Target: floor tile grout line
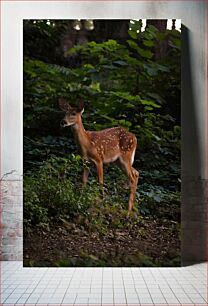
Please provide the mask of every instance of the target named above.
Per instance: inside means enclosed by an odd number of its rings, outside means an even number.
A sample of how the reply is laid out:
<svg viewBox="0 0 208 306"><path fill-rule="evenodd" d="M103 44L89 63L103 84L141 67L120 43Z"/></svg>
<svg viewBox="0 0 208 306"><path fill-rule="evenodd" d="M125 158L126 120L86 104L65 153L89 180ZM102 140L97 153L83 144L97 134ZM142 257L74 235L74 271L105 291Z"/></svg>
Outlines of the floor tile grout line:
<svg viewBox="0 0 208 306"><path fill-rule="evenodd" d="M166 281L163 275L162 274L160 269L159 272L162 276L166 282L168 286L168 287L171 291L175 298L178 302L180 304L181 306L181 304L174 292L170 286L170 285L167 281L167 279ZM170 274L171 276L171 271L169 272ZM164 295L165 300L167 301L165 297ZM159 284L159 287L161 290L160 286Z"/></svg>
<svg viewBox="0 0 208 306"><path fill-rule="evenodd" d="M141 305L139 296L138 295L135 284L135 280L133 272L132 271L134 270L131 269L131 273L134 285L134 287L139 303L139 305Z"/></svg>
<svg viewBox="0 0 208 306"><path fill-rule="evenodd" d="M45 270L44 271L43 275L40 276L42 277L40 277L38 282L34 288L31 294L30 295L33 293L38 286L38 285L41 281L44 276L44 274L45 276L48 270L48 268ZM27 300L25 302L26 306L27 304L26 303L30 296L29 296ZM23 268L24 270L24 267Z"/></svg>
<svg viewBox="0 0 208 306"><path fill-rule="evenodd" d="M3 299L3 303L6 302L6 301L12 294L15 290L14 288L13 290L7 297ZM2 297L2 292L1 295Z"/></svg>
<svg viewBox="0 0 208 306"><path fill-rule="evenodd" d="M201 291L200 293L198 289L194 287L194 288L203 299L204 299L203 295L201 293ZM208 302L208 293L206 294L207 300L207 304ZM208 291L208 289L206 290ZM207 285L208 285L208 284L207 283ZM206 300L205 301L206 303Z"/></svg>
<svg viewBox="0 0 208 306"><path fill-rule="evenodd" d="M188 298L189 300L193 302L190 297L186 292L184 289L184 287L183 285L182 287L180 283L180 288L182 289L184 293ZM192 285L192 287L195 289L196 289L195 286L193 286L190 282L188 279L188 278L185 277L185 280L189 281L190 285ZM200 295L205 302L206 302L201 294Z"/></svg>
<svg viewBox="0 0 208 306"><path fill-rule="evenodd" d="M147 290L149 293L150 297L152 301L153 306L154 305L152 297L148 287L146 281L142 272L142 271L141 269L141 274L144 282L146 286ZM139 294L138 297L139 298ZM140 300L141 299L139 299L139 300Z"/></svg>
<svg viewBox="0 0 208 306"><path fill-rule="evenodd" d="M168 304L168 303L163 293L163 292L160 287L158 283L158 286L160 290L160 292L161 292L163 297L167 304ZM153 277L156 282L157 282L157 280L154 275L153 273ZM159 271L160 276L161 274L160 269ZM169 284L168 283L168 285L169 285ZM178 300L178 299L177 298L177 300ZM154 303L154 300L153 301Z"/></svg>
<svg viewBox="0 0 208 306"><path fill-rule="evenodd" d="M124 269L125 268L121 268L121 272L122 280L124 288L125 297L126 303L127 305L127 301L126 290L124 279L124 273L123 275Z"/></svg>
<svg viewBox="0 0 208 306"><path fill-rule="evenodd" d="M100 272L101 270L101 292L100 297L101 303L102 305L102 297L103 291L102 293L103 285L103 268L99 269ZM92 286L93 276L92 276L90 289L90 293L92 293L92 288L93 290Z"/></svg>
<svg viewBox="0 0 208 306"><path fill-rule="evenodd" d="M194 305L196 303L194 302L193 301L190 296L190 292L188 295L185 291L183 286L182 289L187 297L193 302ZM200 295L204 301L205 302L204 298ZM193 288L194 288L194 287L193 286Z"/></svg>
<svg viewBox="0 0 208 306"><path fill-rule="evenodd" d="M176 278L175 275L174 276L171 270L171 277L176 280L176 284L177 283L179 287L178 288L183 290L181 291L184 291L183 288ZM176 297L177 299L177 297L173 289L177 289L175 288L171 288L171 289L173 293ZM186 295L185 291L184 294ZM170 286L170 285L168 282L169 286Z"/></svg>
<svg viewBox="0 0 208 306"><path fill-rule="evenodd" d="M113 303L111 304L115 305L115 272L114 274L115 269L115 267L112 271L112 281L113 295Z"/></svg>
<svg viewBox="0 0 208 306"><path fill-rule="evenodd" d="M158 287L159 288L162 295L162 296L166 302L168 305L168 303L165 297L163 292L160 287L158 283ZM157 283L157 279L156 279L154 274L152 272L153 276L153 277L156 282L157 284L158 282ZM161 276L161 274L160 269L159 271L158 271ZM168 285L169 285L169 284L168 283ZM177 300L178 300L178 299L177 298ZM153 301L154 303L154 300Z"/></svg>
<svg viewBox="0 0 208 306"><path fill-rule="evenodd" d="M35 292L36 289L38 289L38 286L44 278L45 274L46 275L49 270L47 269L49 269L48 267L45 271L45 269L43 270L44 272L39 278L39 280L36 285L33 289L33 290L30 294L26 301L25 300L25 305L27 305L27 300L29 300L31 295ZM39 297L38 298L37 303L38 301L41 297L42 294L46 288L46 287L44 288L39 288L42 289L42 292L41 292ZM23 268L24 270L24 267Z"/></svg>
<svg viewBox="0 0 208 306"><path fill-rule="evenodd" d="M63 302L66 295L67 289L69 289L71 281L72 281L73 277L73 276L75 273L75 269L73 269L73 271L69 284L63 297L62 302ZM76 295L76 296L74 300L75 301L77 296L77 292Z"/></svg>

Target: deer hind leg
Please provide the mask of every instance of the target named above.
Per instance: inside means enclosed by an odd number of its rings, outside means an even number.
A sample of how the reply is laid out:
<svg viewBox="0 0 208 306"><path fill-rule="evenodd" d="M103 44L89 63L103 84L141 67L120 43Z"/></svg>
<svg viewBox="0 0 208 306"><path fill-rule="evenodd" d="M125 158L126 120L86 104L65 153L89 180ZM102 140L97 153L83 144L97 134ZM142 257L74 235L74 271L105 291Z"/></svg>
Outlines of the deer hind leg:
<svg viewBox="0 0 208 306"><path fill-rule="evenodd" d="M132 209L135 201L135 197L138 181L139 177L139 173L136 169L132 167L132 171L133 179L130 179L130 185L131 191L129 199L128 212L129 212L129 214Z"/></svg>
<svg viewBox="0 0 208 306"><path fill-rule="evenodd" d="M124 169L128 176L129 180L130 188L130 192L128 204L128 216L131 211L133 207L135 199L135 195L137 187L139 176L139 172L131 166L131 158L123 156L123 157L120 158L120 161Z"/></svg>
<svg viewBox="0 0 208 306"><path fill-rule="evenodd" d="M103 163L99 161L100 162L96 162L97 173L98 175L98 180L100 185L103 185Z"/></svg>
<svg viewBox="0 0 208 306"><path fill-rule="evenodd" d="M104 185L103 174L103 162L101 161L95 161L96 169L97 167L98 181L99 182L101 189L102 195L104 195L104 190L103 183Z"/></svg>

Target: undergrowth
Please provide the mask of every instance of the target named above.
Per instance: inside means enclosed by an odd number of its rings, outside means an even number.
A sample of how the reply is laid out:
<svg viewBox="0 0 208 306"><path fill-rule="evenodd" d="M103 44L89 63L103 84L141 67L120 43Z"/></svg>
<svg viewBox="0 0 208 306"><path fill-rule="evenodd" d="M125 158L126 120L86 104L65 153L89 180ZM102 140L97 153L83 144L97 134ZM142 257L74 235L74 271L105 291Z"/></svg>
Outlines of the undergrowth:
<svg viewBox="0 0 208 306"><path fill-rule="evenodd" d="M33 226L44 227L49 226L55 222L73 222L75 219L78 224L82 221L85 226L93 230L93 228L102 233L110 227L117 228L122 228L126 223L127 207L129 192L128 179L118 167L107 167L105 177L104 196L95 177L96 173L92 169L87 186L83 187L81 180L82 161L79 155L68 158L52 157L42 164L38 171L34 171L34 173L24 177L24 228L27 233ZM179 192L175 192L167 191L161 187L157 188L145 183L138 185L133 216L136 214L138 221L140 216L148 218L163 217L167 219L169 216L173 220L177 221L180 214L179 196ZM171 210L169 209L171 204Z"/></svg>

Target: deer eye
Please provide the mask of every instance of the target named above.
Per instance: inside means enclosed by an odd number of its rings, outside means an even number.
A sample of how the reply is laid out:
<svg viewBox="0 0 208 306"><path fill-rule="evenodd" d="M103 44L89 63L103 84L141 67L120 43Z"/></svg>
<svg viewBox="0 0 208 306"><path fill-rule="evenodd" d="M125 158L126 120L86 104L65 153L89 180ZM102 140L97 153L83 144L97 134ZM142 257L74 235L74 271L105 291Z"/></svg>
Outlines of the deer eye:
<svg viewBox="0 0 208 306"><path fill-rule="evenodd" d="M76 112L72 112L72 115L75 116L76 114Z"/></svg>

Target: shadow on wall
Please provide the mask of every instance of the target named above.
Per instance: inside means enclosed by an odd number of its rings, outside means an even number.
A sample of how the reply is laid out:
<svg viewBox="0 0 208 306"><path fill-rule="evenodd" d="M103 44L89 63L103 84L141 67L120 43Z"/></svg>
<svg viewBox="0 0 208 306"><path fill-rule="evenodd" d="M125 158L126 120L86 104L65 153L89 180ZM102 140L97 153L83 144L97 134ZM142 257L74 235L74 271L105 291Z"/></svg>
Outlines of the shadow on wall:
<svg viewBox="0 0 208 306"><path fill-rule="evenodd" d="M181 214L182 222L181 249L182 265L186 265L207 260L206 251L206 221L205 186L205 181L203 178L202 169L205 167L203 157L203 148L199 141L200 133L200 125L201 123L197 114L199 111L199 104L205 102L197 100L197 92L193 92L197 85L194 82L194 74L192 62L192 56L190 48L190 32L188 28L182 25L182 61L181 65L182 73L181 77L182 81L182 148L181 164L182 168L182 200Z"/></svg>

